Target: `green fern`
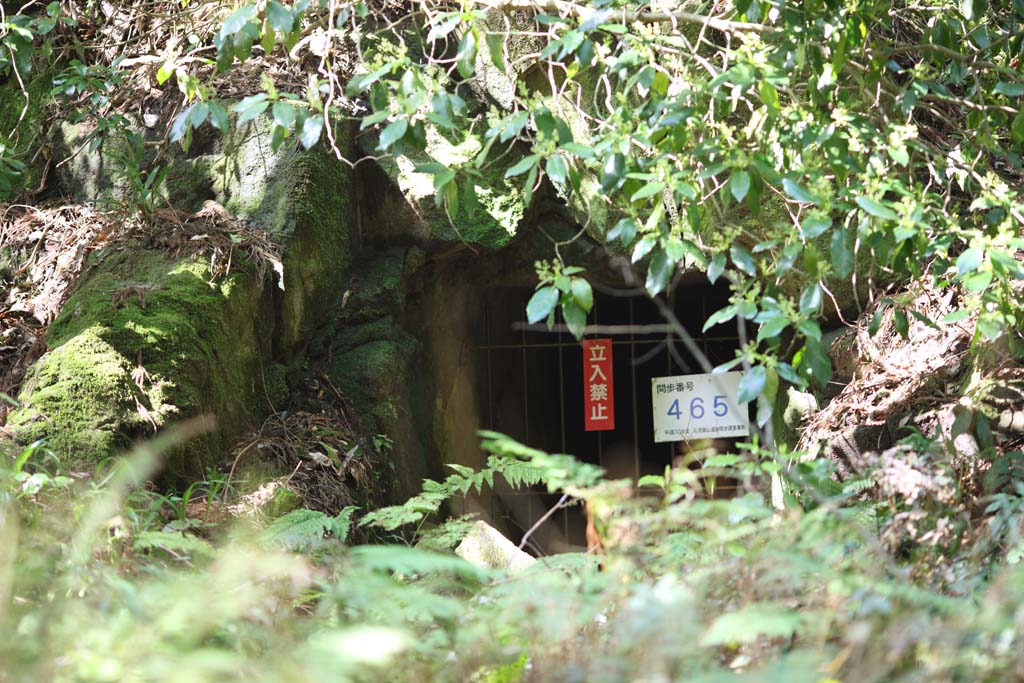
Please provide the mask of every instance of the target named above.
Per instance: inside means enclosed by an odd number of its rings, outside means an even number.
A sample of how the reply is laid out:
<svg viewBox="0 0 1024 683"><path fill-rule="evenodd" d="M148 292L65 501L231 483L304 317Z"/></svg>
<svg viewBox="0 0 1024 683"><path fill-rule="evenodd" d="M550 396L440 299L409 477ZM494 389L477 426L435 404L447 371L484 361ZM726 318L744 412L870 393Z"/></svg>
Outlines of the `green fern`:
<svg viewBox="0 0 1024 683"><path fill-rule="evenodd" d="M309 552L325 547L328 535L343 542L349 534L352 514L357 508L350 506L345 508L336 516L332 517L322 512L306 509L299 509L277 519L261 534L260 541L264 547L275 547L295 552Z"/></svg>
<svg viewBox="0 0 1024 683"><path fill-rule="evenodd" d="M144 531L134 537L132 543L133 548L138 551L164 551L178 559L187 559L197 557L212 557L216 552L213 546L208 542L194 535L174 532L154 531Z"/></svg>

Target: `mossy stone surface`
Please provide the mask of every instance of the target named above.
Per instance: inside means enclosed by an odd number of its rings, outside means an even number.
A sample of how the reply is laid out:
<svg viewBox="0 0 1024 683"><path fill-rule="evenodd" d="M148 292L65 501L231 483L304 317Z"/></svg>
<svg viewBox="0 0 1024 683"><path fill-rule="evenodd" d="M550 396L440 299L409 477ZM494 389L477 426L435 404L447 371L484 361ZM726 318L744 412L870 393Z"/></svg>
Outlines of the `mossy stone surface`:
<svg viewBox="0 0 1024 683"><path fill-rule="evenodd" d="M264 127L253 125L232 134L218 153L198 158L194 163L209 172L215 197L234 215L267 230L275 241L285 246L283 257L285 284L278 306L278 327L275 339L276 353L281 358L302 348L314 329L326 322L323 315L340 296L350 265L350 228L352 221L352 175L349 167L324 150L272 152ZM342 148L347 148L347 129L338 129L336 139Z"/></svg>
<svg viewBox="0 0 1024 683"><path fill-rule="evenodd" d="M0 202L7 202L26 190L34 190L39 184L45 163L42 157L32 160L36 152L43 143L43 138L40 133L46 107L51 100L52 76L47 72L34 72L25 80L25 93L14 77L0 85L0 143L7 148L5 155L10 155L26 165L26 170L18 178L9 192L0 192ZM25 94L29 96L26 102Z"/></svg>
<svg viewBox="0 0 1024 683"><path fill-rule="evenodd" d="M206 260L174 257L158 252L132 249L97 256L48 332L50 350L34 367L19 396L22 406L10 415L8 423L19 442L47 437L55 451L74 465L93 465L173 420L205 413L216 417L216 430L176 450L166 465L171 477L195 475L217 460L230 439L265 409L260 383L262 359L268 355L268 297L251 274L239 271L215 281Z"/></svg>

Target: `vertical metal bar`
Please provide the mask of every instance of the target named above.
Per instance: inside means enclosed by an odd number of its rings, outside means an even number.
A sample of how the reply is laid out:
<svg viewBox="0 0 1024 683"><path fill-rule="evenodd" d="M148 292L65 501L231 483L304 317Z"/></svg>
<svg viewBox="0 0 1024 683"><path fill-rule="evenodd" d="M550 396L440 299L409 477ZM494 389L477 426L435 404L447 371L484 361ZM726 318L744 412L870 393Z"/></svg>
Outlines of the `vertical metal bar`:
<svg viewBox="0 0 1024 683"><path fill-rule="evenodd" d="M672 367L673 359L669 347L674 341L674 333L667 330L665 340L666 370L666 376L673 376ZM666 453L668 461L671 463L674 456L674 449L673 442L667 442L662 448L663 452ZM669 300L673 311L678 318L678 312L675 306L675 300L674 297Z"/></svg>
<svg viewBox="0 0 1024 683"><path fill-rule="evenodd" d="M521 331L522 355L523 383L523 402L524 424L524 430L523 443L529 443L529 404L528 373L526 339L525 325ZM525 316L525 306L519 306L523 316L523 323L527 322Z"/></svg>
<svg viewBox="0 0 1024 683"><path fill-rule="evenodd" d="M565 453L567 449L566 426L565 387L565 381L563 351L563 346L558 346L559 388L560 427L560 436L561 452ZM564 333L559 332L559 342L561 342Z"/></svg>
<svg viewBox="0 0 1024 683"><path fill-rule="evenodd" d="M701 299L701 323L703 328L703 322L706 321L708 316L707 311L707 295L704 295L700 297ZM701 347L702 351L707 358L708 355L708 343L705 336L701 335Z"/></svg>
<svg viewBox="0 0 1024 683"><path fill-rule="evenodd" d="M560 345L558 347L558 371L559 394L560 422L560 434L561 452L566 454L567 450L565 391L565 385L566 381L564 369L564 348L561 344L563 341L564 333L559 331L558 340ZM564 538L568 541L568 516L567 512L564 508L561 512L563 527Z"/></svg>
<svg viewBox="0 0 1024 683"><path fill-rule="evenodd" d="M632 401L633 444L634 448L634 476L639 479L641 467L639 443L638 420L639 398L637 394L637 388L636 375L637 371L636 360L636 344L630 343L630 366ZM629 323L632 328L635 324L635 297L629 297ZM635 342L635 333L630 331L630 341Z"/></svg>
<svg viewBox="0 0 1024 683"><path fill-rule="evenodd" d="M525 324L521 330L523 385L523 408L524 430L523 442L529 445L529 394L527 345ZM531 527L535 521L533 509L534 497L534 492L531 490L526 492L527 508L527 517L528 523L525 528ZM525 305L520 305L518 310L521 311L522 321L526 323Z"/></svg>
<svg viewBox="0 0 1024 683"><path fill-rule="evenodd" d="M495 425L494 419L493 398L492 357L491 343L492 345L490 307L485 302L485 326L486 328L485 337L487 341L486 362L487 374L488 418L488 429L494 429Z"/></svg>
<svg viewBox="0 0 1024 683"><path fill-rule="evenodd" d="M598 454L598 464L600 467L604 467L603 454L603 431L597 431ZM596 326L600 324L599 311L599 301L595 298L593 305L594 321ZM584 369L584 375L586 375L586 370ZM585 369L585 357L584 359L584 367Z"/></svg>
<svg viewBox="0 0 1024 683"><path fill-rule="evenodd" d="M487 394L488 428L495 429L494 403L493 399L492 354L491 346L493 342L492 331L493 322L491 316L490 299L484 299L485 337L488 348L486 352L487 380ZM497 522L497 497L492 489L489 498L489 503L491 519ZM480 452L480 468L484 466L484 455Z"/></svg>

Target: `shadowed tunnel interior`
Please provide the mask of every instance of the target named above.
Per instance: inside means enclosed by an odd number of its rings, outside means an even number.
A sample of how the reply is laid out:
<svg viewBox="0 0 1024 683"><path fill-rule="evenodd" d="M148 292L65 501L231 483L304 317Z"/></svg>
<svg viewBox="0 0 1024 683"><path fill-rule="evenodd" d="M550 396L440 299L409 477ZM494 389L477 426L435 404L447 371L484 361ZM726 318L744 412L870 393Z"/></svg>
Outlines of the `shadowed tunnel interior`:
<svg viewBox="0 0 1024 683"><path fill-rule="evenodd" d="M562 326L526 325L525 305L534 291L518 287L494 287L485 296L485 318L480 341L477 347L482 426L508 435L531 446L551 452L567 453L606 469L610 478L631 478L662 473L678 453L677 443L654 443L651 389L652 378L703 372L699 363L671 333L654 303L642 294L625 293L595 283L594 309L588 318L588 338L610 338L612 342L615 429L604 431L585 431L583 346ZM711 286L705 281L702 285L677 287L670 298L674 311L713 366L733 359L738 345L735 320L701 332L707 317L728 303L728 286ZM559 499L540 491L504 490L492 502L491 515L515 541ZM555 513L531 538L537 549L547 552L585 545L582 507L575 505Z"/></svg>

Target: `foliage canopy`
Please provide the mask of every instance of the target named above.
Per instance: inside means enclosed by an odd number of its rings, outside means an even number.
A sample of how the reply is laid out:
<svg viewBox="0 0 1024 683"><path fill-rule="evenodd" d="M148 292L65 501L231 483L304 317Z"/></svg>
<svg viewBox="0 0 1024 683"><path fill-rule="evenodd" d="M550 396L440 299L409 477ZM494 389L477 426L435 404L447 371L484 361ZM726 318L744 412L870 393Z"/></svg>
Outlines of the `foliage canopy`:
<svg viewBox="0 0 1024 683"><path fill-rule="evenodd" d="M734 363L757 367L746 393L772 399L780 381L827 383L831 373L818 320L827 310L859 308L884 284L925 276L940 287L963 287L962 306L939 324L976 320L978 340L1016 337L1022 325L1016 293L1024 272L1016 256L1024 213L1018 196L1024 123L1021 107L1024 3L948 0L927 5L862 0L801 2L659 3L624 1L501 0L415 3L309 0L268 1L226 8L191 1L168 9L159 55L81 47L75 31L97 22L98 10L50 3L42 14L6 16L0 28L7 78L28 76L34 48L55 62L79 52L53 93L100 115L124 75L140 69L164 88L175 82L182 95L180 111L169 124L169 139L188 147L195 129L206 124L221 130L266 116L273 144L334 145L334 127L351 118L375 141L374 155L431 154L439 138L474 152L459 162L439 155L416 169L432 176L437 202L454 222L471 221L478 208L474 180L496 163L517 183L527 204L542 184L553 186L593 237L627 254L646 269L645 288L655 296L682 270L698 268L732 283L734 298L712 321L748 320L760 327ZM581 334L593 299L577 268L558 259L540 269L541 283L528 311L531 320L552 320L558 308L575 334ZM254 64L275 65L279 83L267 73L236 101L220 97L226 79ZM22 164L7 148L0 156L0 176L8 186ZM892 298L897 323L904 331L915 310Z"/></svg>

